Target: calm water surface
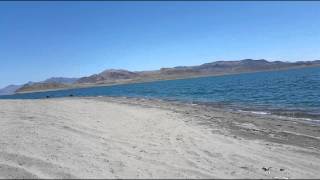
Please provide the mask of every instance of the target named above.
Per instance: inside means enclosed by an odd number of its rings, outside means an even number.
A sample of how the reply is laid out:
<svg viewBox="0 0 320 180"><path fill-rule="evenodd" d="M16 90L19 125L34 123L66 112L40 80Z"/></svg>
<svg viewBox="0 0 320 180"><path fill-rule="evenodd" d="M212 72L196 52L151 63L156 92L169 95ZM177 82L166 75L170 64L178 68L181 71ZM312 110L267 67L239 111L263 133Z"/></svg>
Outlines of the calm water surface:
<svg viewBox="0 0 320 180"><path fill-rule="evenodd" d="M303 117L320 120L320 67L310 68L296 69L280 71L252 73L233 75L176 80L163 81L144 83L87 88L64 90L23 94L19 94L7 96L0 96L0 98L7 99L33 99L46 98L46 96L55 97L65 97L71 94L74 96L121 96L132 97L155 98L159 98L167 100L173 100L202 103L224 106L241 110L245 110L263 113L268 113L298 117Z"/></svg>

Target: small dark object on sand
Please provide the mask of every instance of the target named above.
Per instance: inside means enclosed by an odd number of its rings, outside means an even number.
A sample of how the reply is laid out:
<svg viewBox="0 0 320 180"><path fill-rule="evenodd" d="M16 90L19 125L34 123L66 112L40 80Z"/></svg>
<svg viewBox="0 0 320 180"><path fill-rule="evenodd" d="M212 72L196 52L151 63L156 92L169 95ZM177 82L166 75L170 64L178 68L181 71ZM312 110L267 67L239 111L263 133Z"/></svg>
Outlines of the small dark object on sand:
<svg viewBox="0 0 320 180"><path fill-rule="evenodd" d="M268 168L265 167L261 168L265 171L269 171L272 167L268 167Z"/></svg>
<svg viewBox="0 0 320 180"><path fill-rule="evenodd" d="M68 96L73 97L73 94L71 94Z"/></svg>
<svg viewBox="0 0 320 180"><path fill-rule="evenodd" d="M50 96L46 96L46 98L50 98Z"/></svg>
<svg viewBox="0 0 320 180"><path fill-rule="evenodd" d="M280 168L280 171L284 171L286 169Z"/></svg>

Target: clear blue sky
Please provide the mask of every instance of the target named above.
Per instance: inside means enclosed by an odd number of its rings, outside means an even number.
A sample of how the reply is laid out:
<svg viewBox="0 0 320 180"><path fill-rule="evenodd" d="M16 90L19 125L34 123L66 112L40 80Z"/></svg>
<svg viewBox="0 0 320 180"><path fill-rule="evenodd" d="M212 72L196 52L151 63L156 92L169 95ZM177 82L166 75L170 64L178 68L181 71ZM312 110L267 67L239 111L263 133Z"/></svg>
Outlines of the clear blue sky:
<svg viewBox="0 0 320 180"><path fill-rule="evenodd" d="M119 68L131 70L149 70L182 65L194 65L217 60L234 60L247 58L291 61L320 59L320 2L0 2L0 87L10 84L20 84L29 81L39 81L54 76L78 77L93 74L109 68Z"/></svg>

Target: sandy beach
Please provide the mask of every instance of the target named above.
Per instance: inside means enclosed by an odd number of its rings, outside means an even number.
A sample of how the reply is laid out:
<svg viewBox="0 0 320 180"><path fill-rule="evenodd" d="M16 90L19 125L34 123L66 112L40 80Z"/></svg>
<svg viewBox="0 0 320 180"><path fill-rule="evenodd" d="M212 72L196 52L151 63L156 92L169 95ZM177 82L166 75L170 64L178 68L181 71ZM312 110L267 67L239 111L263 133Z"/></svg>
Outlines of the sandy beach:
<svg viewBox="0 0 320 180"><path fill-rule="evenodd" d="M268 178L320 178L320 128L316 125L300 121L273 116L269 116L232 111L201 105L143 99L127 98L97 97L93 98L66 98L31 100L0 100L0 178Z"/></svg>

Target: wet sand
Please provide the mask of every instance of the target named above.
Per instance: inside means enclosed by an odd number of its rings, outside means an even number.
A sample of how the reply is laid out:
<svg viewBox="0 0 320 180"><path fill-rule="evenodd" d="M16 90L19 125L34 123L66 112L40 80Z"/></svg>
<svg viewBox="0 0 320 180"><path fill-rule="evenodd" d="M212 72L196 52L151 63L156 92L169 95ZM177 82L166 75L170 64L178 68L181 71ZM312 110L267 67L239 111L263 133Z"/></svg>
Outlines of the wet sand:
<svg viewBox="0 0 320 180"><path fill-rule="evenodd" d="M129 98L96 97L94 98L65 98L34 100L0 100L0 124L2 129L0 139L0 178L7 178L269 178L320 178L320 127L313 124L291 119L232 111L203 105L189 104L156 100Z"/></svg>

